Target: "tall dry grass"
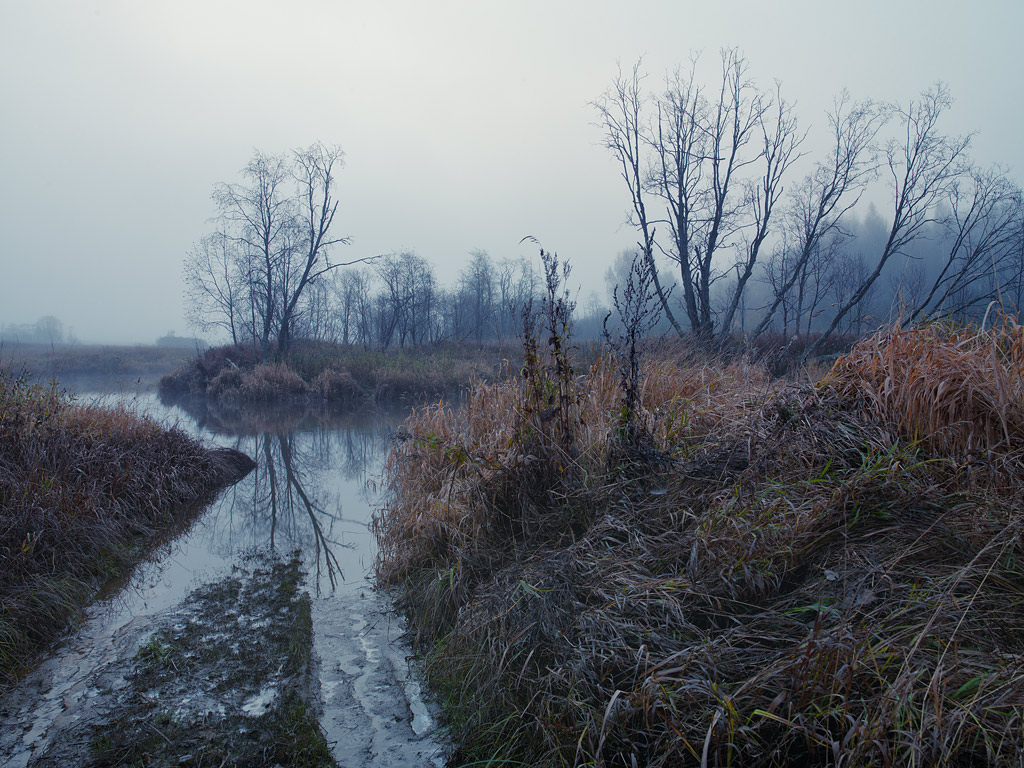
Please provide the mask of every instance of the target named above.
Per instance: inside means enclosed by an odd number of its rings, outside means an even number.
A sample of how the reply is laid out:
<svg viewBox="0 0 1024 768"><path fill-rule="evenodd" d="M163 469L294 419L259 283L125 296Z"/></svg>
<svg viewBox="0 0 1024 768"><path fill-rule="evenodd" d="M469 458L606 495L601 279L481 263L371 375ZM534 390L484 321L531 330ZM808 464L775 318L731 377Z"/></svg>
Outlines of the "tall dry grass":
<svg viewBox="0 0 1024 768"><path fill-rule="evenodd" d="M227 455L209 451L182 431L165 428L122 407L112 409L77 403L54 386L42 386L0 372L0 633L0 678L11 678L31 655L67 626L103 582L126 571L141 556L153 535L187 516L190 508L244 469Z"/></svg>
<svg viewBox="0 0 1024 768"><path fill-rule="evenodd" d="M389 457L386 475L391 496L374 523L381 547L376 573L410 618L428 678L443 699L462 762L480 765L1017 765L1024 759L1024 480L1011 470L1022 434L1012 394L1020 387L1019 329L1009 325L993 335L944 328L891 332L857 348L817 385L794 386L771 380L758 365L648 361L643 373L642 417L651 437L651 452L632 455L619 449L621 394L613 363L604 359L573 380L571 451L562 450L528 381L474 386L460 408L438 406L415 411ZM962 458L971 449L1000 466L998 483Z"/></svg>
<svg viewBox="0 0 1024 768"><path fill-rule="evenodd" d="M986 330L937 324L912 329L888 328L859 343L850 353L839 360L824 381L846 398L856 399L880 419L892 421L908 439L922 441L938 453L981 465L1006 475L1020 476L1024 469L1024 328L1011 318L1004 318L998 327Z"/></svg>

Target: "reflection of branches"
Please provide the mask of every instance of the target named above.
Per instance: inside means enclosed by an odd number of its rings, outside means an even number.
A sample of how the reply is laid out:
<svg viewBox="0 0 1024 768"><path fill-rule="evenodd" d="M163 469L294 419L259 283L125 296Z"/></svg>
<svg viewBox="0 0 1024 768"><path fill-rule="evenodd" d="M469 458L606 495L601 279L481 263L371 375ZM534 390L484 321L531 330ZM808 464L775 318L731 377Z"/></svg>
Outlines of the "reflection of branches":
<svg viewBox="0 0 1024 768"><path fill-rule="evenodd" d="M278 438L283 465L285 470L289 489L294 490L302 502L309 516L314 535L317 573L317 589L319 589L319 581L321 574L321 553L325 562L332 589L336 587L336 573L341 576L341 569L336 556L331 552L329 544L335 543L328 540L318 519L316 514L326 514L322 508L315 505L309 498L302 485L300 477L293 464L293 459L291 442L294 437L290 434L279 434Z"/></svg>
<svg viewBox="0 0 1024 768"><path fill-rule="evenodd" d="M264 462L266 467L269 483L271 518L270 545L273 549L275 545L275 540L277 517L277 488L276 465L273 459L270 440L268 435L264 435L263 442L263 446ZM254 516L258 510L258 505L254 505Z"/></svg>
<svg viewBox="0 0 1024 768"><path fill-rule="evenodd" d="M225 497L222 507L227 528L225 543L234 547L240 536L244 546L297 547L307 553L311 567L315 557L318 590L320 577L326 573L332 589L338 585L342 561L348 571L351 567L337 548L354 548L359 545L347 543L347 535L354 527L356 535L371 540L368 529L370 511L377 498L364 487L363 480L379 468L386 445L385 439L405 414L371 410L330 414L321 409L304 410L297 408L260 410L248 407L237 421L228 410L219 410L212 418L214 404L195 401L183 406L191 417L215 434L235 436L233 442L257 460L257 469L233 489L233 497ZM349 510L348 499L355 502Z"/></svg>

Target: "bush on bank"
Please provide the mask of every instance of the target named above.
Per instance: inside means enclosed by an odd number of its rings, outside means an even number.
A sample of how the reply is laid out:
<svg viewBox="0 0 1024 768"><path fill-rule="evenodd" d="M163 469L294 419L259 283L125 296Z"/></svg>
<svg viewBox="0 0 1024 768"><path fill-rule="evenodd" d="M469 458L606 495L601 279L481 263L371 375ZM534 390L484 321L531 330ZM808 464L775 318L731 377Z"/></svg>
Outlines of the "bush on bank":
<svg viewBox="0 0 1024 768"><path fill-rule="evenodd" d="M391 498L374 522L380 545L377 574L408 614L429 680L444 702L461 760L478 765L1002 765L1024 760L1024 330L1012 322L988 331L937 325L911 330L889 329L861 343L818 382L799 386L770 379L759 366L644 362L637 408L628 410L616 362L605 358L581 375L561 371L555 359L525 358L524 375L504 383L475 385L459 409L438 405L414 412L389 457L386 479Z"/></svg>
<svg viewBox="0 0 1024 768"><path fill-rule="evenodd" d="M166 397L195 396L230 402L262 403L303 400L345 405L363 402L391 403L401 400L422 400L450 395L466 387L474 377L493 375L500 364L501 351L458 345L409 349L369 350L327 343L297 342L285 362L265 360L256 348L243 345L212 348L159 381L160 393Z"/></svg>

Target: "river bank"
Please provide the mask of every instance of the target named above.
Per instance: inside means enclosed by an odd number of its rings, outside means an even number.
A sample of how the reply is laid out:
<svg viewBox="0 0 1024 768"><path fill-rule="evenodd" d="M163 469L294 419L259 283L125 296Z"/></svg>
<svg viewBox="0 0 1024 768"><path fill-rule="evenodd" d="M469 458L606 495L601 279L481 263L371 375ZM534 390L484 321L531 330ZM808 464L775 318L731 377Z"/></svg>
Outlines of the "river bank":
<svg viewBox="0 0 1024 768"><path fill-rule="evenodd" d="M0 506L4 512L0 546L4 561L0 573L0 679L10 682L34 655L68 627L105 584L124 575L157 544L163 532L178 529L222 488L238 480L255 465L249 458L231 449L210 449L178 429L169 429L123 407L106 408L76 402L55 385L35 385L29 378L0 373Z"/></svg>
<svg viewBox="0 0 1024 768"><path fill-rule="evenodd" d="M64 345L15 344L0 346L0 367L13 374L28 373L38 382L61 381L61 386L76 391L92 391L109 388L110 382L116 382L122 387L135 388L131 385L156 383L161 377L193 360L198 352L195 348L151 345L92 345L86 344Z"/></svg>
<svg viewBox="0 0 1024 768"><path fill-rule="evenodd" d="M212 348L160 379L159 391L166 400L205 399L232 406L288 402L321 403L335 406L413 404L454 396L476 378L494 378L503 372L503 354L500 349L458 344L382 350L313 342L297 342L284 362L263 356L254 346L238 345Z"/></svg>
<svg viewBox="0 0 1024 768"><path fill-rule="evenodd" d="M455 764L490 765L1016 765L1024 761L1024 534L1024 328L1008 320L997 331L947 326L887 330L855 347L818 380L800 384L773 379L757 364L646 361L632 378L629 358L574 371L557 348L530 347L522 378L474 387L461 408L427 407L411 416L389 458L386 482L391 494L375 525L381 548L376 570L408 617L429 683L441 701L457 748Z"/></svg>
<svg viewBox="0 0 1024 768"><path fill-rule="evenodd" d="M447 751L438 737L436 711L422 695L403 640L405 627L365 578L373 557L373 535L366 529L376 497L366 482L377 475L385 446L401 416L370 409L334 413L287 403L278 408L213 411L206 408L191 413L161 404L154 393L140 392L127 407L209 443L240 450L258 461L255 469L196 516L131 573L121 589L92 604L74 633L66 635L37 667L0 695L0 763L14 766L102 764L102 760L132 764L131 756L154 748L148 738L163 742L163 756L189 765L219 765L228 753L246 755L239 729L267 731L296 755L287 759L263 742L274 762L241 759L237 764L300 764L301 745L312 746L310 726L314 721L333 758L347 768L445 764ZM307 683L290 689L302 699L307 717L291 718L243 710L258 688L290 686L292 676L281 673L296 648L309 659ZM302 624L307 602L311 631L291 635L286 648L281 630ZM296 600L279 601L279 592L288 591L296 568L303 585ZM83 401L94 401L99 394L82 394ZM159 680L145 670L168 673ZM276 603L276 614L259 607ZM103 733L124 735L104 742ZM241 674L224 676L236 666ZM224 707L202 707L214 701Z"/></svg>
<svg viewBox="0 0 1024 768"><path fill-rule="evenodd" d="M122 652L110 655L82 678L61 681L63 702L49 721L37 716L27 731L7 727L0 743L11 765L54 766L172 765L187 766L335 766L317 719L317 688L313 671L310 597L300 589L302 577L300 559L281 560L266 553L253 553L223 578L193 590L181 602L158 613L152 621L131 620L116 636ZM20 690L4 702L5 715L22 708L37 711L29 691Z"/></svg>

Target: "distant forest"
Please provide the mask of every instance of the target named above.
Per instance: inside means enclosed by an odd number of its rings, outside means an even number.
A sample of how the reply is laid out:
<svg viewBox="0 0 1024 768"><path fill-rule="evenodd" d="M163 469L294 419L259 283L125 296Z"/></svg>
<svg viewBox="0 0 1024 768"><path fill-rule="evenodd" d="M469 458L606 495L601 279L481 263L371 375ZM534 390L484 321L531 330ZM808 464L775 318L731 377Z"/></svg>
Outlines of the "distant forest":
<svg viewBox="0 0 1024 768"><path fill-rule="evenodd" d="M805 338L809 354L832 336L865 333L883 323L909 324L929 319L979 320L995 302L1007 314L1017 314L1024 298L1024 207L1020 188L1002 167L979 167L969 156L970 137L944 134L941 123L953 100L942 84L905 103L859 102L840 92L827 116L826 152L815 159L804 149L807 136L779 85L765 91L752 80L747 62L737 50L725 50L717 82L699 82L695 65L665 77L659 89L648 89L640 64L623 73L593 105L604 133L604 145L619 166L627 218L638 236L635 250L620 253L607 274L608 295L576 309L578 337L599 336L609 306L622 310L623 295L661 315L652 332L695 337L709 344L751 342L766 333ZM453 341L483 344L513 338L521 329L524 309L543 294L542 276L526 259L494 259L483 251L472 252L454 286L440 286L430 262L411 251L340 262L335 255L348 239L335 234L335 181L344 159L341 148L319 144L287 154L270 155L257 151L242 172L242 182L216 186L217 228L192 248L184 263L190 321L202 331L284 352L296 337L383 348ZM592 258L594 254L562 254L568 262ZM864 203L869 191L872 199L888 199L878 207Z"/></svg>

